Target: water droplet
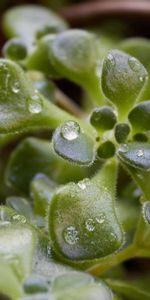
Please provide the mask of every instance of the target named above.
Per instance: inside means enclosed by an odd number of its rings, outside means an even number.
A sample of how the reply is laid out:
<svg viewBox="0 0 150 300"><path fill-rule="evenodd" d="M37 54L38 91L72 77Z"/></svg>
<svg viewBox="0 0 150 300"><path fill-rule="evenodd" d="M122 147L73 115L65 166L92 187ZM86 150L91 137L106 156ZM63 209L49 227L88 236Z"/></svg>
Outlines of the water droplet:
<svg viewBox="0 0 150 300"><path fill-rule="evenodd" d="M18 81L17 83L16 81L12 87L12 92L16 94L18 94L20 89Z"/></svg>
<svg viewBox="0 0 150 300"><path fill-rule="evenodd" d="M27 101L27 105L29 112L33 114L37 114L41 112L42 110L42 100L40 96L35 94L36 95L32 95L34 96L28 98Z"/></svg>
<svg viewBox="0 0 150 300"><path fill-rule="evenodd" d="M143 212L145 221L150 225L150 202L145 202L143 206Z"/></svg>
<svg viewBox="0 0 150 300"><path fill-rule="evenodd" d="M109 67L113 67L115 64L115 59L111 53L109 53L107 57L107 64Z"/></svg>
<svg viewBox="0 0 150 300"><path fill-rule="evenodd" d="M16 222L17 223L22 223L22 224L26 223L26 218L22 215L16 214L18 215L13 215L12 220Z"/></svg>
<svg viewBox="0 0 150 300"><path fill-rule="evenodd" d="M95 227L95 222L92 218L87 220L86 219L85 225L87 230L90 231L94 231Z"/></svg>
<svg viewBox="0 0 150 300"><path fill-rule="evenodd" d="M65 138L67 140L72 141L70 140L74 140L79 136L80 132L80 127L78 123L73 121L70 121L66 122L66 123L62 125L61 129L61 133L64 139Z"/></svg>
<svg viewBox="0 0 150 300"><path fill-rule="evenodd" d="M145 78L144 76L140 76L139 79L142 83L143 82Z"/></svg>
<svg viewBox="0 0 150 300"><path fill-rule="evenodd" d="M140 157L144 156L144 151L141 149L137 151L137 156Z"/></svg>
<svg viewBox="0 0 150 300"><path fill-rule="evenodd" d="M75 226L71 225L72 226L69 226L65 229L63 233L65 241L70 245L73 245L77 243L79 239L78 234L78 232Z"/></svg>
<svg viewBox="0 0 150 300"><path fill-rule="evenodd" d="M136 72L136 71L140 71L141 67L140 63L136 58L132 57L130 57L128 61L129 65L132 70Z"/></svg>
<svg viewBox="0 0 150 300"><path fill-rule="evenodd" d="M96 218L97 223L102 224L104 223L105 219L105 215L103 214L101 214L97 217Z"/></svg>
<svg viewBox="0 0 150 300"><path fill-rule="evenodd" d="M82 190L86 189L86 184L83 182L79 182L78 185Z"/></svg>
<svg viewBox="0 0 150 300"><path fill-rule="evenodd" d="M126 144L122 144L119 149L119 152L121 152L125 153L129 151L129 146Z"/></svg>

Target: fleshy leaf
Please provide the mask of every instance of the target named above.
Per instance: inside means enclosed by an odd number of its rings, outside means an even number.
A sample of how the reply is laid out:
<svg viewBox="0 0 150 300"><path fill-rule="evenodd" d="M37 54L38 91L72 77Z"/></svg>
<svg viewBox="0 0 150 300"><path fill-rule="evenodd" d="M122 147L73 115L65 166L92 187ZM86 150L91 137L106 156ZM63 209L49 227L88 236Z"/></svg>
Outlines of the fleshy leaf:
<svg viewBox="0 0 150 300"><path fill-rule="evenodd" d="M44 217L46 216L47 209L55 190L57 185L49 179L46 175L42 174L37 174L31 183L31 187L30 189L31 191L31 195L34 202L34 210L35 214L40 215Z"/></svg>
<svg viewBox="0 0 150 300"><path fill-rule="evenodd" d="M49 29L49 33L58 32L64 30L68 27L67 26L64 20L63 20L53 12L49 9L36 5L21 5L23 6L19 6L12 8L10 8L5 14L3 18L3 29L5 33L8 38L17 36L21 38L29 44L31 44L35 38L36 34L42 30L46 29L45 28Z"/></svg>
<svg viewBox="0 0 150 300"><path fill-rule="evenodd" d="M97 150L97 154L100 159L107 159L113 157L115 153L115 146L111 141L107 140L107 141L102 143L98 148Z"/></svg>
<svg viewBox="0 0 150 300"><path fill-rule="evenodd" d="M57 255L61 256L61 259L69 259L69 262L77 261L81 262L89 260L92 260L106 256L118 250L122 243L123 239L123 233L117 218L114 205L115 192L116 170L114 162L110 162L103 167L98 175L91 180L87 179L81 181L77 184L71 183L57 190L52 199L50 204L49 215L49 230L53 248Z"/></svg>
<svg viewBox="0 0 150 300"><path fill-rule="evenodd" d="M132 279L129 283L127 280L120 281L122 280L109 279L106 279L106 282L115 293L118 293L125 297L125 299L140 300L149 300L150 298L150 293L144 288L143 290L140 286L139 288L139 284L134 283L134 282Z"/></svg>
<svg viewBox="0 0 150 300"><path fill-rule="evenodd" d="M102 76L102 88L105 95L109 100L117 106L119 113L121 119L123 119L132 107L137 99L139 95L142 91L148 78L148 74L146 70L142 64L134 57L130 56L125 53L118 50L111 50L108 54L104 61L103 65Z"/></svg>
<svg viewBox="0 0 150 300"><path fill-rule="evenodd" d="M118 156L122 162L123 161L126 165L127 164L135 168L145 170L149 170L150 168L150 144L146 143L142 142L144 143L136 143L122 144L118 150Z"/></svg>
<svg viewBox="0 0 150 300"><path fill-rule="evenodd" d="M22 69L15 63L9 60L1 59L0 62L0 120L0 133L7 133L14 132L20 130L26 130L31 127L45 127L49 126L54 127L58 126L61 122L62 117L63 121L68 119L68 114L58 108L50 102L45 99L31 84L27 79Z"/></svg>
<svg viewBox="0 0 150 300"><path fill-rule="evenodd" d="M116 115L114 111L111 107L107 106L102 106L94 109L91 115L90 120L91 124L99 131L103 131L112 129L114 126L117 120Z"/></svg>
<svg viewBox="0 0 150 300"><path fill-rule="evenodd" d="M71 272L64 275L57 277L54 281L52 287L52 294L54 295L54 299L57 300L67 300L71 299L76 300L92 300L90 299L97 300L99 299L104 300L112 300L113 296L109 288L102 282L98 282L98 283L94 282L93 278L91 277L87 274L77 272L71 273Z"/></svg>
<svg viewBox="0 0 150 300"><path fill-rule="evenodd" d="M95 158L95 153L93 140L87 135L83 132L82 131L78 123L73 121L68 121L57 128L53 136L53 144L55 152L63 158L73 162L77 164L85 165L89 165L92 164Z"/></svg>
<svg viewBox="0 0 150 300"><path fill-rule="evenodd" d="M18 213L23 215L29 220L33 218L32 209L31 204L24 198L16 196L9 196L6 200L6 204L13 209Z"/></svg>
<svg viewBox="0 0 150 300"><path fill-rule="evenodd" d="M49 44L49 58L55 68L62 77L65 77L81 85L92 94L97 102L101 102L102 98L100 82L100 75L101 77L100 66L101 61L100 58L100 45L98 39L93 34L83 30L71 29L73 30L68 30L56 35L56 36L52 43Z"/></svg>
<svg viewBox="0 0 150 300"><path fill-rule="evenodd" d="M81 168L78 166L72 165L58 156L53 150L53 146L50 142L35 138L30 138L30 137L23 140L15 149L11 154L6 168L5 175L5 180L6 184L17 190L21 191L23 193L29 193L29 186L31 181L37 173L42 173L46 175L51 179L59 183L65 183L69 181L77 181L83 179L87 174L87 168ZM65 176L63 175L65 171ZM57 169L57 172L54 171Z"/></svg>
<svg viewBox="0 0 150 300"><path fill-rule="evenodd" d="M137 132L141 132L150 130L150 101L145 101L141 103L140 103L136 106L133 109L130 113L128 117L130 122L133 127L133 129L137 131Z"/></svg>
<svg viewBox="0 0 150 300"><path fill-rule="evenodd" d="M30 70L36 70L40 71L49 76L53 78L57 78L61 77L59 73L55 68L52 63L51 59L49 57L50 46L54 40L55 39L55 35L51 35L53 34L49 35L48 35L40 39L40 40L36 46L28 57L26 61L26 67Z"/></svg>
<svg viewBox="0 0 150 300"><path fill-rule="evenodd" d="M0 248L0 256L2 256L12 267L15 272L19 278L23 278L28 275L30 274L32 266L32 258L34 250L36 238L35 240L35 233L31 226L28 225L24 223L17 223L17 216L18 218L18 222L20 222L19 217L19 215L14 215L12 216L13 220L13 223L9 221L1 221L0 232L0 241L1 239Z"/></svg>
<svg viewBox="0 0 150 300"><path fill-rule="evenodd" d="M128 124L126 123L120 123L116 125L115 130L115 137L117 142L120 143L125 143L128 136L130 132L130 128Z"/></svg>
<svg viewBox="0 0 150 300"><path fill-rule="evenodd" d="M18 279L12 269L7 262L0 257L0 294L2 300L3 298L3 296L1 295L7 296L14 300L20 299L23 293L21 286L21 285L18 280Z"/></svg>
<svg viewBox="0 0 150 300"><path fill-rule="evenodd" d="M12 39L6 42L6 43L3 48L3 53L6 58L16 61L21 61L25 59L27 55L27 48L24 42L21 40L17 38L13 38L15 39Z"/></svg>
<svg viewBox="0 0 150 300"><path fill-rule="evenodd" d="M25 293L31 295L40 293L44 293L48 292L49 287L47 281L45 280L47 279L41 276L37 276L33 275L29 277L24 281L23 285Z"/></svg>

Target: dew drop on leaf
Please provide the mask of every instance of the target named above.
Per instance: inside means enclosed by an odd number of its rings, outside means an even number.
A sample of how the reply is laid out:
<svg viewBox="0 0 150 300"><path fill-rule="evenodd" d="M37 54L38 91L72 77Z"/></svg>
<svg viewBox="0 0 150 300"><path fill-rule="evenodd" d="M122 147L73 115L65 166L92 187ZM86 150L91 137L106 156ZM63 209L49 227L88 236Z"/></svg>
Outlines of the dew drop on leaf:
<svg viewBox="0 0 150 300"><path fill-rule="evenodd" d="M18 94L20 90L19 85L18 81L17 83L16 81L12 87L12 92L16 94Z"/></svg>
<svg viewBox="0 0 150 300"><path fill-rule="evenodd" d="M122 144L119 149L119 151L124 153L128 152L129 148L130 147L126 144Z"/></svg>
<svg viewBox="0 0 150 300"><path fill-rule="evenodd" d="M73 245L77 243L79 239L78 232L78 231L75 226L71 225L72 226L69 226L65 229L63 233L64 237L64 239L66 242L67 243L70 245Z"/></svg>
<svg viewBox="0 0 150 300"><path fill-rule="evenodd" d="M37 114L41 112L42 110L42 101L40 96L35 94L36 95L32 95L34 96L28 98L27 101L27 107L30 113L35 114Z"/></svg>
<svg viewBox="0 0 150 300"><path fill-rule="evenodd" d="M64 123L61 128L61 133L64 139L69 140L69 141L74 140L79 136L80 132L80 127L78 123L73 121L69 121L65 123Z"/></svg>
<svg viewBox="0 0 150 300"><path fill-rule="evenodd" d="M80 188L80 189L85 190L86 188L86 184L83 182L79 182L78 185Z"/></svg>
<svg viewBox="0 0 150 300"><path fill-rule="evenodd" d="M150 225L150 202L145 202L143 206L143 213L145 221Z"/></svg>
<svg viewBox="0 0 150 300"><path fill-rule="evenodd" d="M142 149L137 151L137 156L140 157L144 156L144 151Z"/></svg>
<svg viewBox="0 0 150 300"><path fill-rule="evenodd" d="M101 214L97 217L96 218L96 222L100 224L103 224L105 220L105 215L103 213Z"/></svg>
<svg viewBox="0 0 150 300"><path fill-rule="evenodd" d="M94 231L95 229L95 221L91 218L89 219L87 219L85 223L86 229L89 231Z"/></svg>
<svg viewBox="0 0 150 300"><path fill-rule="evenodd" d="M130 68L134 71L139 71L141 67L140 64L136 58L132 57L130 57L128 61Z"/></svg>

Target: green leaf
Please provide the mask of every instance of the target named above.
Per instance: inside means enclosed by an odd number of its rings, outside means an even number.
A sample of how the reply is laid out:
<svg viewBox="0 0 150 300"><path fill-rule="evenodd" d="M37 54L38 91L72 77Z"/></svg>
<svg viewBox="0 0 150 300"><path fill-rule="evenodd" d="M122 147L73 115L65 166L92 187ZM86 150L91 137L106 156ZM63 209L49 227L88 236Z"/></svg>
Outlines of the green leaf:
<svg viewBox="0 0 150 300"><path fill-rule="evenodd" d="M20 130L27 130L32 127L54 127L58 126L62 121L68 120L69 115L58 108L39 94L27 79L22 69L15 63L9 60L1 59L0 62L0 91L1 89L0 98L0 133L7 133L14 132Z"/></svg>
<svg viewBox="0 0 150 300"><path fill-rule="evenodd" d="M54 40L55 39L55 35L54 35L50 34L52 35L47 35L44 37L40 39L36 46L33 50L28 57L26 61L26 65L27 69L32 70L36 70L40 71L49 76L53 78L60 78L61 76L55 67L54 67L52 62L49 56L50 46Z"/></svg>
<svg viewBox="0 0 150 300"><path fill-rule="evenodd" d="M14 221L12 223L8 221L1 222L0 231L0 238L1 242L0 247L0 256L4 258L9 264L12 267L16 274L19 278L23 278L30 274L32 266L32 260L35 244L36 238L35 233L31 226L28 225L24 223L20 224L19 223L15 223L17 219L17 217L20 223L19 217L19 215L15 215L12 217Z"/></svg>
<svg viewBox="0 0 150 300"><path fill-rule="evenodd" d="M42 30L46 30L44 29L46 28L50 29L48 31L52 33L55 32L59 32L66 29L68 27L67 26L64 20L63 20L53 12L49 9L47 9L41 6L35 5L20 5L22 6L18 6L11 8L4 14L3 19L3 29L7 37L9 38L18 36L29 44L31 44L35 38L36 34Z"/></svg>
<svg viewBox="0 0 150 300"><path fill-rule="evenodd" d="M115 162L109 162L103 167L98 175L91 180L87 179L81 181L77 184L71 183L57 190L51 201L49 211L49 231L53 249L62 259L69 259L69 263L77 262L91 261L108 255L119 249L123 241L123 233L117 218L114 205L116 174Z"/></svg>
<svg viewBox="0 0 150 300"><path fill-rule="evenodd" d="M135 143L123 144L119 147L118 152L118 156L121 161L135 168L145 170L149 170L150 168L150 144L146 143L142 142L144 143Z"/></svg>
<svg viewBox="0 0 150 300"><path fill-rule="evenodd" d="M77 164L84 165L88 165L92 164L95 158L95 152L93 140L87 135L82 131L78 123L70 120L59 127L56 130L53 136L53 143L54 149L57 154L63 158L73 162Z"/></svg>
<svg viewBox="0 0 150 300"><path fill-rule="evenodd" d="M2 294L3 295L10 297L10 299L17 300L17 299L19 300L23 293L21 285L18 280L18 279L12 269L7 262L0 257L0 274L1 272L0 281L0 295L2 300L3 298Z"/></svg>
<svg viewBox="0 0 150 300"><path fill-rule="evenodd" d="M116 125L115 130L115 137L117 142L120 143L125 143L130 132L130 128L128 124L126 123L120 123Z"/></svg>
<svg viewBox="0 0 150 300"><path fill-rule="evenodd" d="M32 295L33 294L44 293L48 292L49 288L48 284L46 280L47 279L41 276L37 276L33 275L29 277L24 281L23 285L25 293L28 294Z"/></svg>
<svg viewBox="0 0 150 300"><path fill-rule="evenodd" d="M102 96L101 92L100 79L101 75L100 68L101 61L100 56L100 45L98 39L93 34L83 30L71 29L56 35L52 43L49 43L49 58L57 71L61 76L73 81L79 84L85 88L89 92L94 96L95 100L99 104L102 100Z"/></svg>
<svg viewBox="0 0 150 300"><path fill-rule="evenodd" d="M109 141L104 142L99 146L97 150L97 154L100 159L107 159L113 157L115 153L115 146L112 142L108 140Z"/></svg>
<svg viewBox="0 0 150 300"><path fill-rule="evenodd" d="M150 43L149 39L143 38L136 38L132 37L134 38L129 38L124 40L120 43L120 47L122 51L126 52L131 55L135 57L146 67L148 67L150 64Z"/></svg>
<svg viewBox="0 0 150 300"><path fill-rule="evenodd" d="M46 175L42 174L37 174L33 180L32 180L30 189L31 191L31 196L34 202L34 210L35 214L45 217L46 215L47 209L50 202L55 191L57 186L56 183L52 182Z"/></svg>
<svg viewBox="0 0 150 300"><path fill-rule="evenodd" d="M30 203L24 198L16 196L9 196L6 200L6 204L13 209L18 213L23 215L27 218L25 219L31 220L33 217L32 208Z"/></svg>
<svg viewBox="0 0 150 300"><path fill-rule="evenodd" d="M125 296L125 299L134 300L149 300L150 298L150 293L146 291L147 290L141 288L133 282L132 281L128 282L127 280L121 281L122 280L107 279L106 282L112 289L113 291L122 295L123 296Z"/></svg>
<svg viewBox="0 0 150 300"><path fill-rule="evenodd" d="M27 55L27 48L24 42L21 40L17 38L13 38L15 39L12 39L6 42L3 48L3 53L6 58L16 61L20 61L25 59Z"/></svg>
<svg viewBox="0 0 150 300"><path fill-rule="evenodd" d="M7 185L26 194L29 192L29 186L31 181L36 174L42 173L48 176L53 180L59 183L65 183L69 181L77 181L83 179L87 174L87 168L81 168L78 166L71 165L70 163L60 158L53 150L53 146L49 141L45 141L40 139L30 137L23 140L15 149L11 154L6 167L5 176L5 181ZM65 176L63 175L65 171ZM57 169L57 172L54 171Z"/></svg>
<svg viewBox="0 0 150 300"><path fill-rule="evenodd" d="M139 132L147 131L150 130L150 101L145 101L141 103L140 103L136 106L133 108L128 117L130 122L132 126L134 131Z"/></svg>
<svg viewBox="0 0 150 300"><path fill-rule="evenodd" d="M105 95L111 102L117 106L119 113L119 118L123 120L126 116L129 111L132 107L142 91L145 85L148 78L147 72L143 65L135 58L124 53L118 50L111 50L108 54L104 61L103 65L102 76L102 88Z"/></svg>
<svg viewBox="0 0 150 300"><path fill-rule="evenodd" d="M117 121L116 115L114 111L111 107L107 106L102 106L94 109L91 115L90 120L91 124L99 131L103 131L112 129Z"/></svg>
<svg viewBox="0 0 150 300"><path fill-rule="evenodd" d="M97 300L99 299L104 300L112 300L113 296L110 290L109 289L103 282L95 283L94 282L93 278L86 274L79 273L75 272L73 273L72 271L72 273L64 275L57 277L53 283L52 288L52 294L54 294L54 299L59 300L70 300L68 299L77 300L92 300L90 299Z"/></svg>

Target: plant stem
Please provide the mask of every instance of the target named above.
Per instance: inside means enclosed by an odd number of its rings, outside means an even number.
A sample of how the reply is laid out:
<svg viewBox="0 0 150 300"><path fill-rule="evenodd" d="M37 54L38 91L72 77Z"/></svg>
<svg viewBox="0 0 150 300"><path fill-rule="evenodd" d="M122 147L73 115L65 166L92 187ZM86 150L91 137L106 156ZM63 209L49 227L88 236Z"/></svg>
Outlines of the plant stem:
<svg viewBox="0 0 150 300"><path fill-rule="evenodd" d="M79 117L83 117L84 115L84 114L80 108L66 95L60 90L58 88L55 93L55 96L56 102L58 105L59 106L75 116Z"/></svg>
<svg viewBox="0 0 150 300"><path fill-rule="evenodd" d="M97 264L87 269L87 273L88 272L93 275L97 276L104 272L121 263L127 260L135 257L136 255L136 247L134 245L130 245L122 251L115 255L108 257L107 257L103 259Z"/></svg>

